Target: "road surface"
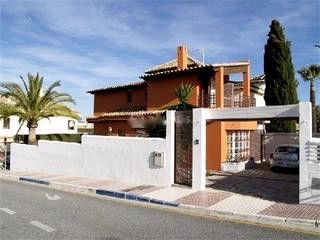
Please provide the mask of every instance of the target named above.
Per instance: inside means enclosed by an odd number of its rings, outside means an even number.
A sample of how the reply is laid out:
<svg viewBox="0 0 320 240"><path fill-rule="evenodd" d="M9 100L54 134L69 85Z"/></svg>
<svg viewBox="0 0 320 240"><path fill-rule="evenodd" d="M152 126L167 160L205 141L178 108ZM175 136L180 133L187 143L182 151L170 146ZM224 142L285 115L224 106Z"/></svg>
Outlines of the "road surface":
<svg viewBox="0 0 320 240"><path fill-rule="evenodd" d="M166 210L152 208L129 203L122 201L116 201L105 198L60 191L30 184L0 180L0 209L1 227L0 240L13 239L92 239L103 240L138 239L201 239L230 240L243 239L288 239L292 240L297 239L319 239L319 236L310 235L296 232L251 225L219 220L211 218L191 216Z"/></svg>

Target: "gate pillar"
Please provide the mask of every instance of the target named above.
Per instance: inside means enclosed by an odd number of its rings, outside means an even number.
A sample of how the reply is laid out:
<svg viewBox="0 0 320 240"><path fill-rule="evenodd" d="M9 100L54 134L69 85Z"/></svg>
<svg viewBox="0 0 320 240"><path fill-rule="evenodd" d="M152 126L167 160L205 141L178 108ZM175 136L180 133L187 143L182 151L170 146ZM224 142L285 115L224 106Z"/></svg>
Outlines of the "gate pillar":
<svg viewBox="0 0 320 240"><path fill-rule="evenodd" d="M312 203L316 198L313 194L311 187L312 177L312 167L308 161L309 147L308 143L312 138L312 120L311 103L299 103L299 203Z"/></svg>
<svg viewBox="0 0 320 240"><path fill-rule="evenodd" d="M193 110L193 138L192 145L193 153L192 176L192 189L197 191L206 189L206 115L205 117L206 109L197 108Z"/></svg>

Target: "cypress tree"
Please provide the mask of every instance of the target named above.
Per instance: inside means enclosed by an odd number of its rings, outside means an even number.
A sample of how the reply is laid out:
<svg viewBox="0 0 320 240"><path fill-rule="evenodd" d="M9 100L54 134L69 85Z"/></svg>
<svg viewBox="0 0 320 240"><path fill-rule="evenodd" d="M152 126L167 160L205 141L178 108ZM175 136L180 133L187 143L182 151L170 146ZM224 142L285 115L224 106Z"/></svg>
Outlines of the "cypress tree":
<svg viewBox="0 0 320 240"><path fill-rule="evenodd" d="M290 43L285 37L283 28L277 20L272 20L268 37L267 44L265 45L264 62L264 67L266 88L264 98L267 106L278 105L296 104L298 102L297 91L297 81L295 78L295 74L291 56ZM296 128L296 122L292 120L272 120L266 127L267 132L295 132Z"/></svg>

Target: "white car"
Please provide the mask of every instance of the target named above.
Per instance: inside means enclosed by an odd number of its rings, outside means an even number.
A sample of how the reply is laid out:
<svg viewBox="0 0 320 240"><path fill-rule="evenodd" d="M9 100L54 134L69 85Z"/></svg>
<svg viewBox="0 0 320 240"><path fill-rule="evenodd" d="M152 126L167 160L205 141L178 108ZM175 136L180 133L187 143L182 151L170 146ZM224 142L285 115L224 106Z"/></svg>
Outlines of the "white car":
<svg viewBox="0 0 320 240"><path fill-rule="evenodd" d="M299 167L299 145L281 145L277 147L276 147L274 151L270 154L270 158L269 160L271 168L271 169L280 168L285 168L298 169Z"/></svg>

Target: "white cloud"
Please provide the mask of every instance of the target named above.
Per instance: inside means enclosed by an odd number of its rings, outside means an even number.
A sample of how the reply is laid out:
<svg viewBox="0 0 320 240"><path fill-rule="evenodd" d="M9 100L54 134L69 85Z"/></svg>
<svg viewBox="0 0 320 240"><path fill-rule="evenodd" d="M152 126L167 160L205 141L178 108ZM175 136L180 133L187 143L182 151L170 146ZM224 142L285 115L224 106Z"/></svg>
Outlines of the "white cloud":
<svg viewBox="0 0 320 240"><path fill-rule="evenodd" d="M8 80L18 79L18 75L30 72L39 72L50 80L60 79L66 82L73 93L79 95L73 88L80 91L137 80L139 75L153 64L157 64L175 57L175 48L178 44L185 43L192 49L205 48L206 62L218 62L245 59L256 59L252 64L252 71L259 74L263 65L263 56L264 46L270 23L273 18L279 19L284 25L289 37L295 36L297 29L305 34L306 27L315 24L314 19L317 10L320 5L315 1L309 1L305 4L293 1L268 1L263 3L252 1L237 2L231 1L198 2L164 1L154 3L138 1L82 1L27 1L26 3L6 1L2 3L2 11L12 17L12 22L4 27L17 36L30 39L25 43L14 43L6 38L1 40L0 44L6 47L1 65L1 78ZM307 48L296 40L293 55L299 62L299 66L305 63L306 53L310 53L307 59L317 59L315 51L300 51ZM195 50L192 54L196 55Z"/></svg>

